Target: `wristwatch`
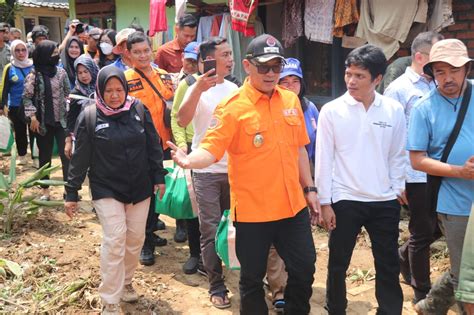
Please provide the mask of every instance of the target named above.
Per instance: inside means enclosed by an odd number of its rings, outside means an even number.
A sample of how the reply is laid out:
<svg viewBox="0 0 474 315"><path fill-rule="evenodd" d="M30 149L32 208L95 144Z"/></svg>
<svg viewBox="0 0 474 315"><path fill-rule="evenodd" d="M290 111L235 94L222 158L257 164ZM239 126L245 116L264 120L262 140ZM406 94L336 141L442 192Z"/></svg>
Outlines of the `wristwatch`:
<svg viewBox="0 0 474 315"><path fill-rule="evenodd" d="M317 193L318 191L316 187L314 186L308 186L304 188L303 187L303 192L306 194L310 192L315 192Z"/></svg>

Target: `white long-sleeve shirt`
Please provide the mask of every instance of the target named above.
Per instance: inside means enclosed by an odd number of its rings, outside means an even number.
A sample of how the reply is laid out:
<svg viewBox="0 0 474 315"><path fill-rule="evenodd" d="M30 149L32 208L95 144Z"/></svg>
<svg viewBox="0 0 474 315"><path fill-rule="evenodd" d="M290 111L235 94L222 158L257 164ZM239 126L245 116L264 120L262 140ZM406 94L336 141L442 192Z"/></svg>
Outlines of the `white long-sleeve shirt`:
<svg viewBox="0 0 474 315"><path fill-rule="evenodd" d="M367 112L362 103L355 100L347 91L344 95L323 106L319 116L316 146L316 154L315 177L321 204L328 204L342 200L350 200L367 202L392 200L404 190L405 180L406 160L405 156L406 122L403 107L397 101L376 93L374 101Z"/></svg>

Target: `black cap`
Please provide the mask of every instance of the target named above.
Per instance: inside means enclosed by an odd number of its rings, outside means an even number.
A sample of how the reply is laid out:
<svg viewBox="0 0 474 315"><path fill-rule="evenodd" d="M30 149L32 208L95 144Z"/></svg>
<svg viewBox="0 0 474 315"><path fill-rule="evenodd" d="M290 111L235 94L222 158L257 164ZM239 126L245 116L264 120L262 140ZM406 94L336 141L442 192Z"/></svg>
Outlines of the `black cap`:
<svg viewBox="0 0 474 315"><path fill-rule="evenodd" d="M8 23L1 22L0 25L0 31L3 31L4 32L9 30L10 26Z"/></svg>
<svg viewBox="0 0 474 315"><path fill-rule="evenodd" d="M48 38L49 33L49 29L46 26L42 25L37 25L35 26L34 26L31 32L32 34L32 39L34 42L36 38L42 36Z"/></svg>
<svg viewBox="0 0 474 315"><path fill-rule="evenodd" d="M264 63L275 58L284 59L284 54L283 48L280 42L276 38L271 35L267 34L262 34L252 40L248 46L247 51L245 58L248 59L254 59L260 63Z"/></svg>

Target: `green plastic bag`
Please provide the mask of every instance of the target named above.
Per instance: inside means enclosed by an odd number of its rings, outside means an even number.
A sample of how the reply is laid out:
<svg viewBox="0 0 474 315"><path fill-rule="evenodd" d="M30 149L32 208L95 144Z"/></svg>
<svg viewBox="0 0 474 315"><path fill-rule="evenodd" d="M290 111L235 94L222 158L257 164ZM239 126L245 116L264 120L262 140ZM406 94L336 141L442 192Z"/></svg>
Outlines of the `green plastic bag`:
<svg viewBox="0 0 474 315"><path fill-rule="evenodd" d="M227 268L231 270L240 270L240 263L238 260L236 253L236 231L230 216L230 210L225 210L218 226L215 238L215 246L216 252L221 259L224 263Z"/></svg>
<svg viewBox="0 0 474 315"><path fill-rule="evenodd" d="M169 216L176 219L192 219L197 217L193 210L188 190L188 184L186 179L185 170L178 166L174 168L167 168L169 173L165 176L166 191L161 201L157 193L156 197L155 212Z"/></svg>
<svg viewBox="0 0 474 315"><path fill-rule="evenodd" d="M8 153L11 149L14 142L14 137L13 132L9 119L5 116L0 116L0 152L4 153Z"/></svg>

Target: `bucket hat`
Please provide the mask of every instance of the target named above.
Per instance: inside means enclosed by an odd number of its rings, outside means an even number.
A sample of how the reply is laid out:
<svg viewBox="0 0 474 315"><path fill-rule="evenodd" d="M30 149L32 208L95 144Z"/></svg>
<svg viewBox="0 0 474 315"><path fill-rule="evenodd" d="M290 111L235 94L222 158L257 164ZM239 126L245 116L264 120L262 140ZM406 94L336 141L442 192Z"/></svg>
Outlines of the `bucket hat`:
<svg viewBox="0 0 474 315"><path fill-rule="evenodd" d="M437 42L432 46L429 57L429 61L423 68L424 73L433 77L432 66L435 62L444 62L449 64L454 67L462 67L467 63L473 61L468 55L467 49L463 42L457 39L445 39Z"/></svg>

